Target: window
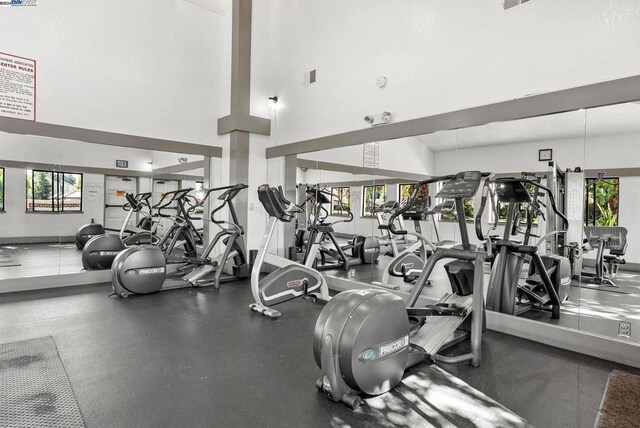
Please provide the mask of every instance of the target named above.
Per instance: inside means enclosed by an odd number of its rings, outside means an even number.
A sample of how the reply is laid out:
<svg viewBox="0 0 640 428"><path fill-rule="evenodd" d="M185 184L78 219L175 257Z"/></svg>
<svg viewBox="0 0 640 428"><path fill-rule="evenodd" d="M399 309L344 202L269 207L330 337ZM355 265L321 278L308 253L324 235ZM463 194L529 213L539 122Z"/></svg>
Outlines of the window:
<svg viewBox="0 0 640 428"><path fill-rule="evenodd" d="M330 212L330 215L337 216L347 216L350 211L350 187L331 187L332 199Z"/></svg>
<svg viewBox="0 0 640 428"><path fill-rule="evenodd" d="M474 198L464 198L463 202L465 214L465 221L474 221ZM442 213L440 218L444 221L455 221L456 219L455 210L454 213Z"/></svg>
<svg viewBox="0 0 640 428"><path fill-rule="evenodd" d="M399 202L402 206L411 195L415 189L416 183L406 183L400 184L398 186ZM425 184L417 193L418 198L428 196L428 188Z"/></svg>
<svg viewBox="0 0 640 428"><path fill-rule="evenodd" d="M83 175L79 173L71 173L37 170L27 170L26 177L26 212L78 212L82 211L82 181Z"/></svg>
<svg viewBox="0 0 640 428"><path fill-rule="evenodd" d="M374 217L374 210L378 205L383 204L386 200L386 185L373 185L371 186L363 186L363 194L361 211L362 213L362 217Z"/></svg>
<svg viewBox="0 0 640 428"><path fill-rule="evenodd" d="M198 203L200 204L202 203L205 196L204 182L196 181L195 190L194 188L195 197ZM201 214L205 211L203 206L199 206L193 211L197 214Z"/></svg>
<svg viewBox="0 0 640 428"><path fill-rule="evenodd" d="M4 197L4 168L0 167L0 211L4 211L5 210Z"/></svg>
<svg viewBox="0 0 640 428"><path fill-rule="evenodd" d="M499 223L506 223L509 204L497 202L497 204L499 219L498 218ZM518 211L522 214L523 221L526 221L526 217L528 210L528 203L519 203L516 207L516 215ZM536 186L526 183L525 187L529 194L533 197L535 190ZM533 217L533 224L538 224L538 216L537 212L534 212ZM493 219L494 215L492 209L491 214L491 219Z"/></svg>
<svg viewBox="0 0 640 428"><path fill-rule="evenodd" d="M585 206L585 226L618 226L619 198L619 178L599 178L597 179L586 179Z"/></svg>

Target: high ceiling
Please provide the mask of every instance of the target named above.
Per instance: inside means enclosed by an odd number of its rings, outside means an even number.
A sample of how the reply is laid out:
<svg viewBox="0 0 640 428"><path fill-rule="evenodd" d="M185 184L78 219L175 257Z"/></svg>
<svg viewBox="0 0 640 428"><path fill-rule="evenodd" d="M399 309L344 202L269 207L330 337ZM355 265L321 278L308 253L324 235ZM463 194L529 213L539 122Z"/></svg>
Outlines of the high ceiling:
<svg viewBox="0 0 640 428"><path fill-rule="evenodd" d="M635 102L585 110L574 111L565 113L506 122L500 122L458 130L444 131L416 137L426 144L433 151L451 150L457 148L486 146L521 142L542 141L581 138L592 136L619 134L640 133L640 102Z"/></svg>

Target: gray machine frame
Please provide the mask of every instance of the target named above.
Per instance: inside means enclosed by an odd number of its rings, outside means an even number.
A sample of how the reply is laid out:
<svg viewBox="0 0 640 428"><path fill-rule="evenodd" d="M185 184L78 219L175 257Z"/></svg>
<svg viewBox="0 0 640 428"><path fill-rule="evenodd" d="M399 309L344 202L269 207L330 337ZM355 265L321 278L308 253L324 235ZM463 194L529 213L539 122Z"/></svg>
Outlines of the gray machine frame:
<svg viewBox="0 0 640 428"><path fill-rule="evenodd" d="M306 263L302 264L276 254L269 253L269 246L279 222L288 222L297 214L303 211L301 207L283 199L282 202L288 204L288 208L283 213L283 219L270 214L266 229L253 265L251 275L251 290L255 302L250 305L251 309L273 319L280 317L283 313L269 306L277 304L282 300L291 300L295 298L304 297L304 292L290 288L275 295L267 296L263 291L264 282L261 284L260 276L265 264L269 265L278 269L284 269L290 267L296 267L309 272L312 276L320 278L319 292L315 293L320 300L326 301L330 299L327 282L319 272L312 267L320 247L320 234L316 235L316 240L308 245L307 250L309 252ZM314 292L316 290L307 290Z"/></svg>

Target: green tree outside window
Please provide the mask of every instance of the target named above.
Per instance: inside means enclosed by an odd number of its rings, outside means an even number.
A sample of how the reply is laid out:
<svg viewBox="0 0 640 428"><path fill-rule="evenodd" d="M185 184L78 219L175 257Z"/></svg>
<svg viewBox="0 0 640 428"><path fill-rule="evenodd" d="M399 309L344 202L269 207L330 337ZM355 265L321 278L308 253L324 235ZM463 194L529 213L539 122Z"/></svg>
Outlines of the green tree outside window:
<svg viewBox="0 0 640 428"><path fill-rule="evenodd" d="M619 201L619 178L614 178L594 179L590 178L585 181L586 185L585 200L585 226L618 226Z"/></svg>

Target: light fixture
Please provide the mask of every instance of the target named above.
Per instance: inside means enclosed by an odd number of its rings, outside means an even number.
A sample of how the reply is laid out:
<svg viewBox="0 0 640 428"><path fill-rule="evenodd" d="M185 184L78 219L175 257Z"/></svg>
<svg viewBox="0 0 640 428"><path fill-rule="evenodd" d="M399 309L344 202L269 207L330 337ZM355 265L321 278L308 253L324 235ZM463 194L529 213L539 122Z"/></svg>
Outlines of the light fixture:
<svg viewBox="0 0 640 428"><path fill-rule="evenodd" d="M269 104L273 106L273 105L277 104L278 100L278 97L276 96L271 96L273 97L269 97L268 100Z"/></svg>
<svg viewBox="0 0 640 428"><path fill-rule="evenodd" d="M391 113L386 111L382 113L381 118L383 122L389 122L391 119Z"/></svg>
<svg viewBox="0 0 640 428"><path fill-rule="evenodd" d="M364 117L364 121L370 124L373 124L374 122L374 117L370 115L368 115Z"/></svg>

